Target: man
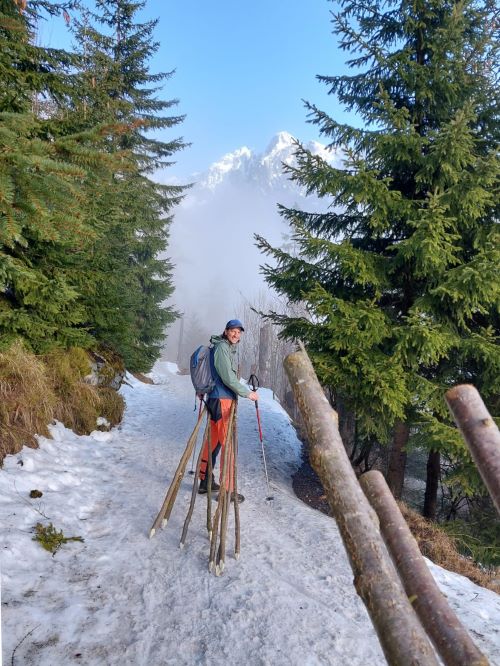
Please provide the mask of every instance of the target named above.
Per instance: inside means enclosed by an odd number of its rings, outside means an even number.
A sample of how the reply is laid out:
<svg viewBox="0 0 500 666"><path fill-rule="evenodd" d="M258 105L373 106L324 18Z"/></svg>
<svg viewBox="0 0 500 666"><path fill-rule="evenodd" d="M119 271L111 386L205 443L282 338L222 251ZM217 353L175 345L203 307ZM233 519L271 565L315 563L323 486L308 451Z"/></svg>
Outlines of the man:
<svg viewBox="0 0 500 666"><path fill-rule="evenodd" d="M238 380L237 369L237 347L244 329L241 321L234 319L228 321L221 336L213 335L210 342L213 347L211 351L211 367L213 376L215 380L215 387L207 396L207 408L210 415L210 434L212 462L214 468L219 451L222 450L220 469L220 479L222 479L222 472L224 464L225 444L230 413L233 402L240 396L256 401L258 397L256 392L250 390ZM207 493L208 439L204 441L200 473L200 480L199 493ZM234 499L234 482L232 468L227 477L226 487L231 493L231 499ZM212 478L211 490L219 490L220 486ZM244 501L243 495L238 495L238 502Z"/></svg>

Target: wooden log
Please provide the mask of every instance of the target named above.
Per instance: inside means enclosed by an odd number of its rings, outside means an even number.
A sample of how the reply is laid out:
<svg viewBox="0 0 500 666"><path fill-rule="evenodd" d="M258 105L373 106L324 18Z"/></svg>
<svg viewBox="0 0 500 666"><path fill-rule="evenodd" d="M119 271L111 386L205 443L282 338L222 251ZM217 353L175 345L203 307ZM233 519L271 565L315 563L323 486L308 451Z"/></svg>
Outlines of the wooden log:
<svg viewBox="0 0 500 666"><path fill-rule="evenodd" d="M459 385L447 391L445 397L446 401L455 420L466 442L474 461L500 515L500 433L498 428L489 413L477 389L471 385Z"/></svg>
<svg viewBox="0 0 500 666"><path fill-rule="evenodd" d="M389 665L434 666L438 664L434 651L404 591L385 547L379 530L376 515L364 495L349 461L339 434L337 415L331 407L323 392L307 354L301 351L289 355L285 360L285 368L305 424L310 444L310 459L324 486L330 506L340 531L354 574L354 584L368 611Z"/></svg>
<svg viewBox="0 0 500 666"><path fill-rule="evenodd" d="M156 531L160 526L165 527L168 521L181 481L184 476L187 463L194 447L206 408L204 407L200 413L194 429L188 441L185 449L182 455L175 473L161 508L154 522L150 531L150 539L154 535Z"/></svg>
<svg viewBox="0 0 500 666"><path fill-rule="evenodd" d="M378 516L382 533L405 589L422 624L431 638L446 666L486 666L489 662L476 646L439 589L399 508L382 474L378 471L370 471L360 476L360 483L362 488Z"/></svg>

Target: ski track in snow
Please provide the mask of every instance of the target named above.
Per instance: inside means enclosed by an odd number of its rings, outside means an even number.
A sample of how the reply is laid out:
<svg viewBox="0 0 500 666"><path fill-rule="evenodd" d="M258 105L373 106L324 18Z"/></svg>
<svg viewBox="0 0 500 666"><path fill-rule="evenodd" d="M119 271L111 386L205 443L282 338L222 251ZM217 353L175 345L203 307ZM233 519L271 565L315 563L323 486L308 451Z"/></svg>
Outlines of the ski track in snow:
<svg viewBox="0 0 500 666"><path fill-rule="evenodd" d="M122 388L128 405L122 424L108 433L96 432L81 438L59 424L52 426L53 440L40 438L40 448L8 457L0 474L0 507L3 652L4 664L19 666L60 666L68 664L160 666L222 663L226 666L381 665L386 663L366 611L352 584L352 573L334 520L301 503L293 494L290 476L300 463L300 445L285 413L266 389L260 389L260 406L268 469L274 500L269 503L253 402L240 400L238 431L239 436L238 487L247 500L241 505L241 560L233 559L234 524L232 511L229 520L225 571L219 578L208 572L209 544L205 525L206 496L198 497L184 549L177 547L190 497L193 477L186 473L169 523L150 540L147 536L196 420L190 379L172 373L172 364L158 363L153 373L157 385L145 385L129 376L130 387ZM491 663L500 666L500 596L430 563L432 572L453 607ZM85 543L69 542L53 556L32 540L34 524L50 522L66 536L83 536ZM43 497L35 500L28 498L31 489L41 489Z"/></svg>

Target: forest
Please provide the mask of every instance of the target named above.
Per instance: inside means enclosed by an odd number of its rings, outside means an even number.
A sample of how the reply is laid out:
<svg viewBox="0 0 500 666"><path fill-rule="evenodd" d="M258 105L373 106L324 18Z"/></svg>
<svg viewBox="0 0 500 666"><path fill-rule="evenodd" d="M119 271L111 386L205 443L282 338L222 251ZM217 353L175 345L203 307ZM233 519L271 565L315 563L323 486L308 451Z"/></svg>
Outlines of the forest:
<svg viewBox="0 0 500 666"><path fill-rule="evenodd" d="M461 536L464 551L488 567L500 565L500 529L494 508L442 397L447 389L463 382L475 385L495 419L500 409L499 303L499 164L498 9L493 1L404 0L385 3L343 1L332 15L333 34L345 51L350 73L317 76L358 122L343 124L312 100L306 103L307 117L330 147L344 151L344 164L338 169L297 144L296 165L284 167L288 176L324 202L324 213L281 207L280 212L291 228L291 243L277 248L258 235L267 282L280 299L281 307L255 305L246 312L254 331L245 363L264 371L282 402L288 401L281 360L299 339L307 349L324 390L339 415L341 436L357 473L382 468L395 498L401 499L409 473L407 461L423 460L426 469L423 515ZM147 373L161 354L164 338L179 313L166 303L175 289L168 254L169 229L187 186L159 184L153 176L159 168L175 170L175 155L188 145L180 134L183 116L176 113L177 99L163 99L172 72L152 73L148 63L156 50L155 21L139 22L143 2L96 0L92 11L73 2L0 0L0 388L0 432L2 456L33 442L33 430L56 417L83 433L89 428L79 414L81 379L88 375L84 354L121 372ZM71 51L42 47L35 39L38 21L64 16L76 46ZM122 409L107 382L88 394L89 422L106 405L111 422L118 422ZM23 409L18 409L20 383L31 387ZM35 418L30 410L43 402L45 412ZM52 398L39 401L49 384ZM64 405L72 400L71 416Z"/></svg>

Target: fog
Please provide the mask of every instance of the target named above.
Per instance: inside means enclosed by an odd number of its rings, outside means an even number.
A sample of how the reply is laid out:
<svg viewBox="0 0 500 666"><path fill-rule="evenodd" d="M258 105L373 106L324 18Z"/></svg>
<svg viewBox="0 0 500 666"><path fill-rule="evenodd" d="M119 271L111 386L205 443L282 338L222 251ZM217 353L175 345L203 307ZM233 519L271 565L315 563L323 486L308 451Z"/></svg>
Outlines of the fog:
<svg viewBox="0 0 500 666"><path fill-rule="evenodd" d="M268 289L259 268L267 260L255 246L254 233L262 235L273 244L281 245L288 227L278 214L276 198L257 193L252 187L238 187L224 186L205 198L199 199L197 189L192 190L177 210L171 230L169 254L175 266L173 274L175 292L171 302L177 310L184 314L184 335L190 335L192 345L206 343L210 334L221 333L228 319L243 316L243 306L246 301L251 303L256 300L263 288ZM175 360L177 356L180 321L169 329L166 351L168 357ZM192 327L200 329L198 340Z"/></svg>
<svg viewBox="0 0 500 666"><path fill-rule="evenodd" d="M164 357L177 362L179 353L179 337L182 328L183 345L193 350L197 345L207 343L211 334L220 334L229 318L243 318L246 304L257 304L265 290L272 302L272 294L262 275L260 266L273 260L261 254L255 245L254 234L263 235L274 247L283 245L285 236L291 230L278 213L277 203L312 210L324 209L326 203L302 196L297 186L283 174L282 161L290 163L294 149L293 138L286 133L279 133L262 155L255 155L245 147L225 156L201 176L174 213L168 253L174 266L173 277L175 290L171 303L183 316L183 324L179 321L169 328ZM325 150L320 144L315 144L315 150Z"/></svg>

